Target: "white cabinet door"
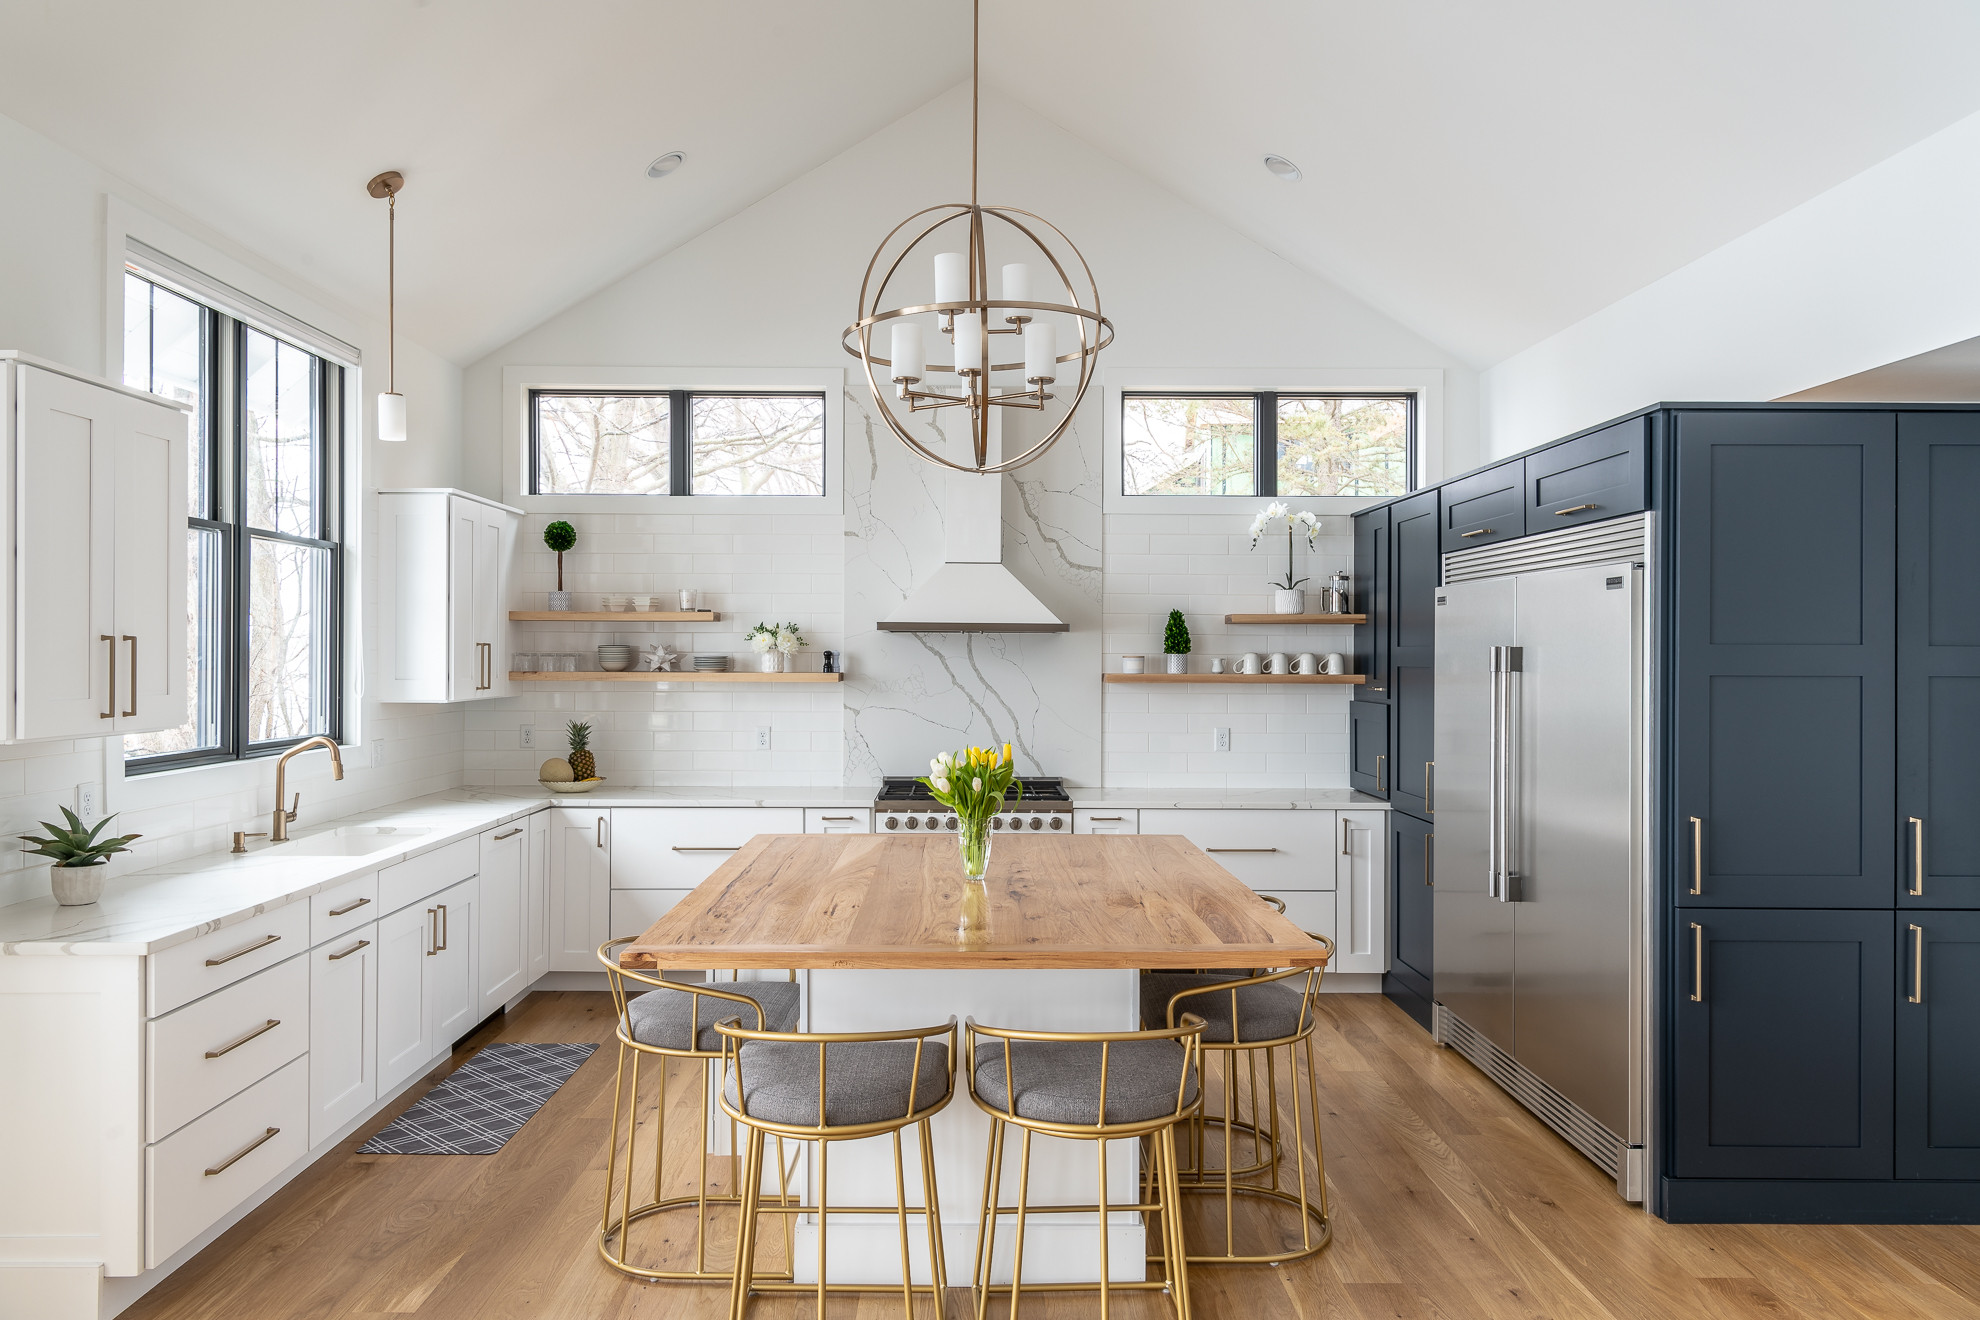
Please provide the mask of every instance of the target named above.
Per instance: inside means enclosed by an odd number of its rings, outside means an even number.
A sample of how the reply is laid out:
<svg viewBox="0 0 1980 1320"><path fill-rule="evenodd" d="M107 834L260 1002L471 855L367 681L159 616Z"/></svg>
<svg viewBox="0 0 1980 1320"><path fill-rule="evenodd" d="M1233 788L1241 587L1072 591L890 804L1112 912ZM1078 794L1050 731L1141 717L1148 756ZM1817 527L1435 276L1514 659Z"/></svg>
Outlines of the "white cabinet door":
<svg viewBox="0 0 1980 1320"><path fill-rule="evenodd" d="M806 808L803 814L805 832L809 834L865 834L871 832L870 808Z"/></svg>
<svg viewBox="0 0 1980 1320"><path fill-rule="evenodd" d="M122 397L123 419L116 432L114 458L114 630L118 652L115 731L128 734L175 728L187 720L187 694L188 417L176 409Z"/></svg>
<svg viewBox="0 0 1980 1320"><path fill-rule="evenodd" d="M1287 904L1286 918L1304 932L1338 939L1336 894L1325 891L1289 891L1279 895ZM1328 971L1340 970L1336 962L1329 965Z"/></svg>
<svg viewBox="0 0 1980 1320"><path fill-rule="evenodd" d="M379 948L377 923L368 923L314 949L310 955L309 987L310 1146L317 1147L369 1107L378 1096L377 1047Z"/></svg>
<svg viewBox="0 0 1980 1320"><path fill-rule="evenodd" d="M109 731L117 717L110 678L118 647L113 615L115 524L115 485L112 473L124 397L70 378L24 366L18 372L17 468L19 476L14 632L17 714L13 735L22 739L98 736Z"/></svg>
<svg viewBox="0 0 1980 1320"><path fill-rule="evenodd" d="M1330 890L1336 885L1334 811L1247 809L1151 809L1138 811L1140 834L1181 834L1254 890L1283 896L1286 892Z"/></svg>
<svg viewBox="0 0 1980 1320"><path fill-rule="evenodd" d="M550 817L548 811L539 811L528 818L528 844L525 898L526 981L533 983L550 970L550 840L551 836Z"/></svg>
<svg viewBox="0 0 1980 1320"><path fill-rule="evenodd" d="M612 811L557 807L549 810L550 900L550 969L561 971L603 971L597 959L597 948L608 938Z"/></svg>
<svg viewBox="0 0 1980 1320"><path fill-rule="evenodd" d="M508 558L513 546L514 519L499 510L481 506L475 536L473 597L474 639L483 649L483 686L478 695L489 698L507 695L510 690L507 676L509 669L507 610Z"/></svg>
<svg viewBox="0 0 1980 1320"><path fill-rule="evenodd" d="M476 1020L485 1019L522 993L528 983L525 921L528 829L526 822L518 821L480 835L479 892L476 904L476 949L479 967L479 1006Z"/></svg>
<svg viewBox="0 0 1980 1320"><path fill-rule="evenodd" d="M798 808L713 808L659 807L619 809L613 813L612 887L622 889L655 888L688 890L699 884L757 834L799 834L805 831L805 812ZM615 929L614 935L634 933Z"/></svg>
<svg viewBox="0 0 1980 1320"><path fill-rule="evenodd" d="M1337 925L1334 936L1338 946L1329 971L1383 973L1387 968L1388 932L1388 899L1386 855L1388 813L1384 811L1341 811L1336 825Z"/></svg>
<svg viewBox="0 0 1980 1320"><path fill-rule="evenodd" d="M478 877L457 884L432 897L439 928L434 955L424 961L422 987L428 1042L435 1054L466 1035L481 1021L475 937Z"/></svg>
<svg viewBox="0 0 1980 1320"><path fill-rule="evenodd" d="M480 523L478 506L468 500L448 499L448 610L449 618L450 700L460 701L479 697L483 692L483 654L475 629L475 550Z"/></svg>
<svg viewBox="0 0 1980 1320"><path fill-rule="evenodd" d="M1079 809L1074 812L1074 833L1079 834L1134 834L1138 832L1138 812L1133 809L1115 809L1099 810Z"/></svg>
<svg viewBox="0 0 1980 1320"><path fill-rule="evenodd" d="M376 1060L379 1094L390 1093L411 1076L436 1052L428 1044L422 994L424 971L434 939L436 913L430 903L416 903L380 919L376 944L377 962Z"/></svg>

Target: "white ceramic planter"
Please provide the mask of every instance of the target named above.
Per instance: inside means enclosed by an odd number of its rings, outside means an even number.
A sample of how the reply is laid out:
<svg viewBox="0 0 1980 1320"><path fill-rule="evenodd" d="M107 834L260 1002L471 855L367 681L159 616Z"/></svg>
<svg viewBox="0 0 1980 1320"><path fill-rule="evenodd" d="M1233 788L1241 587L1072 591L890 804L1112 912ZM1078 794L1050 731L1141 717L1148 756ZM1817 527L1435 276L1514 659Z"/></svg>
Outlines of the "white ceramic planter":
<svg viewBox="0 0 1980 1320"><path fill-rule="evenodd" d="M572 605L572 592L553 590L548 593L548 611L565 612L570 610Z"/></svg>
<svg viewBox="0 0 1980 1320"><path fill-rule="evenodd" d="M1165 662L1165 671L1170 674L1184 674L1188 672L1188 656L1184 654L1166 654L1164 658Z"/></svg>
<svg viewBox="0 0 1980 1320"><path fill-rule="evenodd" d="M50 878L52 893L59 905L74 906L93 904L99 900L104 886L106 865L100 864L87 867L50 867Z"/></svg>
<svg viewBox="0 0 1980 1320"><path fill-rule="evenodd" d="M781 673L784 669L784 656L775 650L758 654L758 671L764 673Z"/></svg>
<svg viewBox="0 0 1980 1320"><path fill-rule="evenodd" d="M1304 590L1300 588L1288 589L1275 588L1273 594L1273 612L1279 614L1304 614L1305 598Z"/></svg>

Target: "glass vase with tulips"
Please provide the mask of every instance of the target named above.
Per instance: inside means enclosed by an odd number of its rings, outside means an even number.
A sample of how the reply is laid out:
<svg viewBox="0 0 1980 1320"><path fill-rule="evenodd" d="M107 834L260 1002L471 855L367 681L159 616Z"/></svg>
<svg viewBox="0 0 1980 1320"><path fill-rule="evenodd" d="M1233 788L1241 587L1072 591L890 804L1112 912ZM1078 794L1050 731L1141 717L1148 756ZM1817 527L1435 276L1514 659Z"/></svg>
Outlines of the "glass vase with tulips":
<svg viewBox="0 0 1980 1320"><path fill-rule="evenodd" d="M963 868L968 879L980 882L986 872L991 848L991 821L1002 808L1007 790L1016 783L1011 745L1007 742L1002 749L971 747L958 752L942 752L930 762L930 774L920 780L935 799L955 812L958 818L959 844Z"/></svg>

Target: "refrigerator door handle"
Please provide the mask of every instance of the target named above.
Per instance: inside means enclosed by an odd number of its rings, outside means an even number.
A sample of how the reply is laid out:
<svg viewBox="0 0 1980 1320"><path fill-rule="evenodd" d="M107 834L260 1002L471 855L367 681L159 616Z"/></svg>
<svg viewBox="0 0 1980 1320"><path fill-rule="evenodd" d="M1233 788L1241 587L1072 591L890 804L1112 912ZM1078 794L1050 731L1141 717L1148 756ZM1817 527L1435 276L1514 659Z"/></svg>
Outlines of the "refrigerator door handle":
<svg viewBox="0 0 1980 1320"><path fill-rule="evenodd" d="M1491 744L1489 762L1490 789L1488 811L1489 896L1501 902L1520 902L1516 864L1516 837L1517 810L1515 787L1517 773L1516 742L1518 724L1515 709L1516 685L1514 676L1522 670L1522 648L1511 646L1492 647L1492 678Z"/></svg>
<svg viewBox="0 0 1980 1320"><path fill-rule="evenodd" d="M1499 888L1500 868L1499 833L1501 815L1499 770L1501 759L1500 745L1501 733L1502 679L1499 662L1501 648L1493 647L1491 651L1491 666L1489 683L1488 756L1487 762L1488 784L1486 820L1488 881L1488 897L1497 900L1500 896Z"/></svg>

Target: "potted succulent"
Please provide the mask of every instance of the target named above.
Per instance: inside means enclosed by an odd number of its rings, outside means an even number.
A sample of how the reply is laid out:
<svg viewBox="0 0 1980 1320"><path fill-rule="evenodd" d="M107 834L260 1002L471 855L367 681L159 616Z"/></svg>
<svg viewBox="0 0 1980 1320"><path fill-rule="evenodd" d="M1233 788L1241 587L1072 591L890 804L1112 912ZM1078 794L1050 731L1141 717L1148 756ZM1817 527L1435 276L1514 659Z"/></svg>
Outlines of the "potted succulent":
<svg viewBox="0 0 1980 1320"><path fill-rule="evenodd" d="M17 837L32 846L23 851L54 859L50 875L53 894L58 904L70 906L91 904L99 900L104 884L103 868L111 855L130 851L128 845L142 835L134 834L106 838L98 837L115 815L106 818L87 828L75 814L65 807L61 811L67 822L66 828L47 822L40 822L46 836L22 835Z"/></svg>
<svg viewBox="0 0 1980 1320"><path fill-rule="evenodd" d="M577 538L574 527L567 521L560 520L551 522L545 529L543 538L545 546L557 554L557 588L549 594L549 611L570 611L572 593L564 588L563 571L563 554L575 546Z"/></svg>
<svg viewBox="0 0 1980 1320"><path fill-rule="evenodd" d="M1307 578L1294 578L1293 539L1295 531L1303 528L1311 550L1320 526L1317 516L1309 511L1292 512L1286 504L1275 501L1255 516L1250 528L1251 548L1255 549L1260 538L1279 520L1284 519L1287 542L1287 570L1283 581L1273 581L1273 612L1280 614L1299 614L1304 612L1304 593L1300 588Z"/></svg>
<svg viewBox="0 0 1980 1320"><path fill-rule="evenodd" d="M1179 609L1172 609L1165 626L1163 647L1165 658L1166 673L1183 674L1188 672L1188 655L1192 648L1191 637L1182 613Z"/></svg>

